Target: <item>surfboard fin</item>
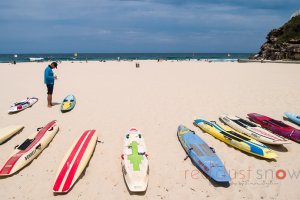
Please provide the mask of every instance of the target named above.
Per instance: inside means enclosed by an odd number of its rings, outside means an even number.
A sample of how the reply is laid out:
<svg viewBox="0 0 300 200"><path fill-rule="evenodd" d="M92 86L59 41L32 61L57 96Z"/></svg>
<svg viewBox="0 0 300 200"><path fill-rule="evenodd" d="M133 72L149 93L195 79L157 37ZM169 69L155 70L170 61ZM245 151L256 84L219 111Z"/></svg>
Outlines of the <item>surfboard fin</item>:
<svg viewBox="0 0 300 200"><path fill-rule="evenodd" d="M184 161L188 159L189 155L187 155L184 159Z"/></svg>

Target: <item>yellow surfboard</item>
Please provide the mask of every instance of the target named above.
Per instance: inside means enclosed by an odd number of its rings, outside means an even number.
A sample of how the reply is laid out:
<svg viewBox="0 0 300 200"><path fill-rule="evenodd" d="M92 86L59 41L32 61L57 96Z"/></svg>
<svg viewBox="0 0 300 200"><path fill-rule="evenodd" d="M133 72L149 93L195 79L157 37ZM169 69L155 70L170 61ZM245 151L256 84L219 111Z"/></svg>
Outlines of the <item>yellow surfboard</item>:
<svg viewBox="0 0 300 200"><path fill-rule="evenodd" d="M264 158L269 159L273 159L277 157L277 154L272 150L263 144L253 139L248 136L241 133L235 131L229 127L227 126L222 126L215 123L206 121L201 119L198 119L194 120L195 125L199 126L202 130L210 134L216 138L238 149L251 154Z"/></svg>

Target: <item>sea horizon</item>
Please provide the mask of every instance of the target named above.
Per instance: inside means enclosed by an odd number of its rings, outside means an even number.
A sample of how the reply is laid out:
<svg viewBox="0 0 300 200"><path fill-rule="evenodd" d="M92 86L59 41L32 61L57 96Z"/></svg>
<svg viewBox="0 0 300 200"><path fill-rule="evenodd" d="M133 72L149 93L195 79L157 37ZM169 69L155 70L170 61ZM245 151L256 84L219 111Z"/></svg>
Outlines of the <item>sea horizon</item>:
<svg viewBox="0 0 300 200"><path fill-rule="evenodd" d="M83 61L91 61L106 60L104 61L113 60L207 60L224 62L225 61L236 61L239 59L246 59L256 53L196 53L190 52L192 53L27 53L17 54L19 53L13 54L0 54L0 63L19 62L42 61L48 61L52 60L63 61L76 61L74 60Z"/></svg>

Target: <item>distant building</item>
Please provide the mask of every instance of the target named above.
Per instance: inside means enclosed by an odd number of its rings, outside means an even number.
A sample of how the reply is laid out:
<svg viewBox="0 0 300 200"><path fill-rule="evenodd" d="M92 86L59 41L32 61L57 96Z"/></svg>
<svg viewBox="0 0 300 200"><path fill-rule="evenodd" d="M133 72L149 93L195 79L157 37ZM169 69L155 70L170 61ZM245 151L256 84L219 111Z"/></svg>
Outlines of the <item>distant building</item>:
<svg viewBox="0 0 300 200"><path fill-rule="evenodd" d="M291 15L291 20L294 16L295 17L300 15L300 10L299 10L295 12Z"/></svg>

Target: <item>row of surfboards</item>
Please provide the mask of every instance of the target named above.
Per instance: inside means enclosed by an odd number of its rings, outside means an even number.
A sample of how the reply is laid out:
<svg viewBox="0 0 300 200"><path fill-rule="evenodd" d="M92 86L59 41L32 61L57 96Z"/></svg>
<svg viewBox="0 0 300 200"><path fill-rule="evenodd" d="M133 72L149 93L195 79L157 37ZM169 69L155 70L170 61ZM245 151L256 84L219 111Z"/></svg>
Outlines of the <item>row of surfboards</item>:
<svg viewBox="0 0 300 200"><path fill-rule="evenodd" d="M96 130L86 130L81 136L76 139L65 155L58 169L53 188L53 193L67 193L72 187L89 162L95 148L97 140ZM123 153L121 156L122 169L128 189L133 192L140 192L146 190L148 183L149 168L148 161L144 139L140 132L136 128L132 128L124 135L124 142ZM49 144L59 130L59 128L56 120L53 120L45 126L37 129L37 132L24 141L22 144L16 146L12 154L8 158L4 165L0 170L0 176L10 176L21 170L36 158ZM0 130L0 135L6 134L13 135L21 131L25 126L11 126Z"/></svg>
<svg viewBox="0 0 300 200"><path fill-rule="evenodd" d="M263 144L280 145L290 143L289 139L294 141L300 143L300 130L290 126L278 120L255 113L251 113L247 115L251 121L234 116L224 115L220 115L220 120L229 126L218 124L214 121L208 121L198 118L194 120L194 125L201 128L205 132L210 134L216 138L235 148L250 154L267 159L274 159L278 156L275 152ZM195 132L182 125L181 124L178 128L177 134L180 142L187 154L196 166L200 169L212 179L217 182L224 182L229 183L231 179L222 162L215 152L213 148L208 146ZM300 117L286 112L285 115L289 120L296 118L300 119Z"/></svg>
<svg viewBox="0 0 300 200"><path fill-rule="evenodd" d="M247 115L251 121L237 117L233 117L228 115L221 115L220 119L232 128L217 123L213 121L208 121L198 118L194 120L194 124L213 136L218 139L240 150L253 155L268 159L273 159L277 157L276 153L260 142L275 145L280 145L289 143L288 139L298 142L300 142L300 130L294 128L280 121L256 113L252 113ZM80 137L76 139L62 160L56 176L53 188L53 192L58 193L67 193L72 187L89 162L97 142L96 130L86 130ZM149 173L149 165L145 142L143 137L137 129L132 128L124 135L124 140L123 153L121 157L122 170L128 189L133 192L141 192L147 189ZM209 147L195 132L182 125L178 127L177 135L182 146L195 165L215 181L218 182L230 182L230 177L223 164L213 148ZM36 133L24 141L21 145L17 145L14 151L9 157L0 171L0 176L10 176L22 169L41 153L52 140L59 129L57 122L53 120L45 126L38 129ZM17 126L0 130L0 135L10 132L11 137L25 127L23 126ZM260 124L259 126L253 122ZM272 133L266 130L272 131Z"/></svg>
<svg viewBox="0 0 300 200"><path fill-rule="evenodd" d="M9 110L8 111L9 114L16 113L26 109L34 105L38 100L38 98L36 97L27 97L27 98L21 101L17 102L10 106ZM76 99L74 95L67 95L63 100L60 108L61 112L67 112L71 110L75 107L76 103Z"/></svg>

